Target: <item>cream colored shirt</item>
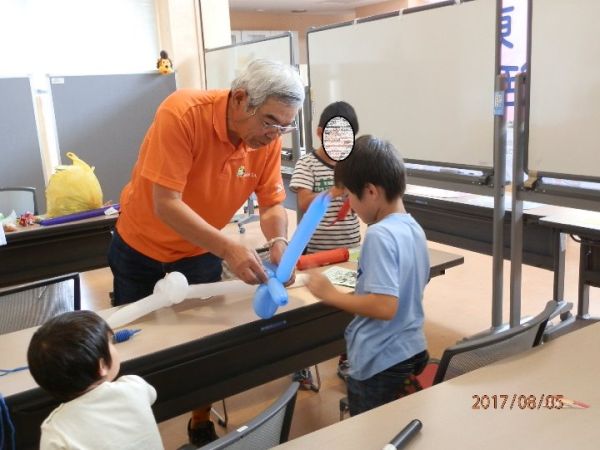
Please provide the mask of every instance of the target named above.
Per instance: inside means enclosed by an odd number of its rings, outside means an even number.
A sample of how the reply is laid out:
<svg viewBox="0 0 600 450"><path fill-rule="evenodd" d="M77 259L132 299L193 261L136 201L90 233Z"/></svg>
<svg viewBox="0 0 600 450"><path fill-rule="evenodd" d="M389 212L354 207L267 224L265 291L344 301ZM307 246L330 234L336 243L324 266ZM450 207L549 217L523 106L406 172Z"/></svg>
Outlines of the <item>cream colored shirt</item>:
<svg viewBox="0 0 600 450"><path fill-rule="evenodd" d="M164 450L163 445L151 407L157 396L155 389L140 377L133 375L125 375L112 382L105 382L74 400L62 404L53 411L43 423L40 450L68 449L73 450Z"/></svg>

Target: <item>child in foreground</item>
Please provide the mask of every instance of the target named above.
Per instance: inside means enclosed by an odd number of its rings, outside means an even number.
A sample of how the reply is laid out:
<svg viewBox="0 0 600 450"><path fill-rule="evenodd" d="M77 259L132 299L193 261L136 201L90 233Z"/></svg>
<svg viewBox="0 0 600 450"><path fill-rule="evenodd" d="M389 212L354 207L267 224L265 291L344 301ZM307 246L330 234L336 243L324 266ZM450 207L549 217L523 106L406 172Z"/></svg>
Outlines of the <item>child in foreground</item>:
<svg viewBox="0 0 600 450"><path fill-rule="evenodd" d="M412 375L418 375L425 367L429 357L423 329L424 315L422 301L424 289L429 279L430 266L426 238L423 230L405 209L402 198L406 187L406 173L403 161L391 143L370 136L364 136L357 139L353 150L347 159L339 162L335 168L335 183L344 187L349 196L351 207L368 226L362 246L359 260L355 293L343 293L337 290L326 277L320 274L311 274L307 285L308 289L323 302L355 314L345 333L348 357L350 365L347 385L350 414L355 415L397 399L401 395L405 381Z"/></svg>
<svg viewBox="0 0 600 450"><path fill-rule="evenodd" d="M40 387L62 402L43 422L40 450L59 449L101 449L127 450L131 449L162 450L163 446L151 407L156 399L156 390L137 375L127 375L117 378L120 367L120 359L112 341L113 331L103 319L92 311L72 311L52 318L39 328L33 336L28 349L28 362L31 374Z"/></svg>

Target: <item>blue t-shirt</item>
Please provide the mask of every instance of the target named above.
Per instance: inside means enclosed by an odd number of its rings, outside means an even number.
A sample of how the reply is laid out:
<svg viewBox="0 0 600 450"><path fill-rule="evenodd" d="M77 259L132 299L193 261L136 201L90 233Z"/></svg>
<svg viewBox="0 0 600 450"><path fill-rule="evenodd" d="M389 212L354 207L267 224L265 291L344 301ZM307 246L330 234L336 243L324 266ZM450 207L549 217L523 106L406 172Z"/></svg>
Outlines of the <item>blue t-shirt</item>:
<svg viewBox="0 0 600 450"><path fill-rule="evenodd" d="M423 330L424 315L422 303L423 291L429 279L430 267L426 238L423 230L409 213L395 213L368 227L359 259L356 289L356 294L382 294L397 297L399 303L396 315L389 321L369 318L357 315L348 326L345 333L350 370L348 375L358 380L364 380L425 350L427 346Z"/></svg>

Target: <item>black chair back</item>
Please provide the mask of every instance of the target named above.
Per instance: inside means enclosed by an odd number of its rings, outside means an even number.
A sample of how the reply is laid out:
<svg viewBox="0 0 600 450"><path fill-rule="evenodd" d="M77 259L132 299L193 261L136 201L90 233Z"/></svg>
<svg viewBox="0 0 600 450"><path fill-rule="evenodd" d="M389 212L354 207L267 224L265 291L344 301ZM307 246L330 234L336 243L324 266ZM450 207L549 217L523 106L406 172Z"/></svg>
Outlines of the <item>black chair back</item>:
<svg viewBox="0 0 600 450"><path fill-rule="evenodd" d="M294 382L288 388L272 405L244 426L233 431L213 442L197 450L266 450L278 445L288 440L292 417L297 393L299 386L299 382Z"/></svg>
<svg viewBox="0 0 600 450"><path fill-rule="evenodd" d="M499 333L490 335L460 343L445 350L435 377L434 384L447 380L513 355L520 353L538 345L541 343L547 322L554 314L558 306L557 302L549 301L543 312L530 320L520 325Z"/></svg>

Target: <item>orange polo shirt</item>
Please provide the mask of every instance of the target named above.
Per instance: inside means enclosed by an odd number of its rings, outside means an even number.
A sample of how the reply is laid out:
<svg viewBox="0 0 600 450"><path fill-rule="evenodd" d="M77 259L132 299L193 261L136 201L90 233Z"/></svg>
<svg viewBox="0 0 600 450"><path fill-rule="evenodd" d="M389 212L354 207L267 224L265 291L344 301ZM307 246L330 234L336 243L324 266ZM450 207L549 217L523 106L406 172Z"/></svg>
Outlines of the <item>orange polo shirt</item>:
<svg viewBox="0 0 600 450"><path fill-rule="evenodd" d="M117 223L117 229L122 238L132 247L146 256L162 262L170 262L207 252L184 239L159 219L154 212L152 192L154 183L181 193L183 201L211 225L218 229L223 228L252 193L256 192L260 206L272 206L286 199L280 169L281 138L276 139L268 145L257 149L248 148L243 142L236 147L229 141L226 125L226 110L229 91L210 91L178 90L167 98L160 106L142 144L139 156L132 173L131 181L125 186L120 199L121 213Z"/></svg>

